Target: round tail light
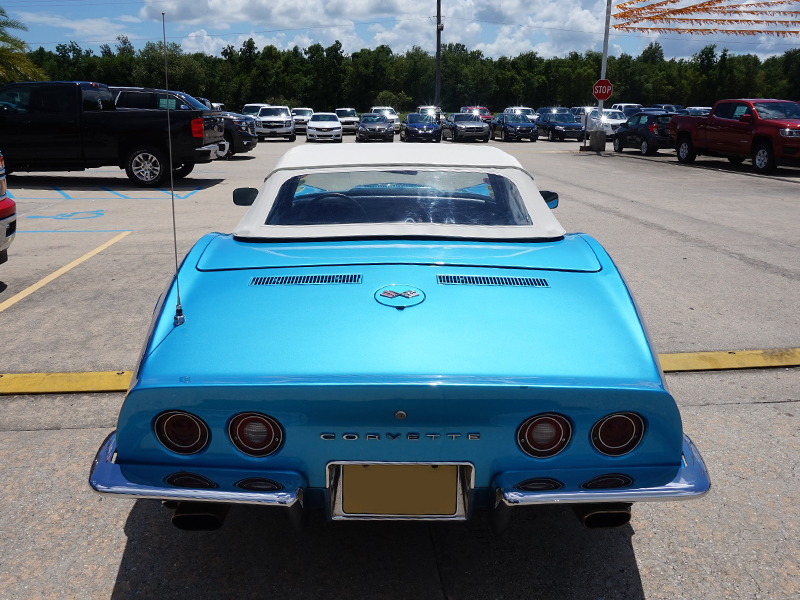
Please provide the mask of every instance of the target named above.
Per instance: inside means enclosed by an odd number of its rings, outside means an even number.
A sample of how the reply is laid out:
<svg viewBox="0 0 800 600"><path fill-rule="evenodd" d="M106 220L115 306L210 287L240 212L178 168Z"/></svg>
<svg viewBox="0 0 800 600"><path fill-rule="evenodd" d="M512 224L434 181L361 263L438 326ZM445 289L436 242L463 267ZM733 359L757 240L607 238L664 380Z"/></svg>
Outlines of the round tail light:
<svg viewBox="0 0 800 600"><path fill-rule="evenodd" d="M591 442L599 452L609 456L619 456L629 453L638 445L642 438L644 430L644 421L639 415L629 412L623 412L606 416L595 424L591 431Z"/></svg>
<svg viewBox="0 0 800 600"><path fill-rule="evenodd" d="M542 414L530 418L521 425L517 433L518 444L523 451L532 457L543 458L554 456L563 450L570 440L572 433L571 425L565 417L555 414Z"/></svg>
<svg viewBox="0 0 800 600"><path fill-rule="evenodd" d="M189 413L180 411L167 411L158 416L154 425L156 436L165 447L178 454L195 454L204 448L207 444L210 436L208 427L201 419Z"/></svg>
<svg viewBox="0 0 800 600"><path fill-rule="evenodd" d="M236 447L245 454L256 457L264 457L276 451L283 441L283 430L276 420L269 416L257 413L243 413L234 417L229 424L229 436Z"/></svg>

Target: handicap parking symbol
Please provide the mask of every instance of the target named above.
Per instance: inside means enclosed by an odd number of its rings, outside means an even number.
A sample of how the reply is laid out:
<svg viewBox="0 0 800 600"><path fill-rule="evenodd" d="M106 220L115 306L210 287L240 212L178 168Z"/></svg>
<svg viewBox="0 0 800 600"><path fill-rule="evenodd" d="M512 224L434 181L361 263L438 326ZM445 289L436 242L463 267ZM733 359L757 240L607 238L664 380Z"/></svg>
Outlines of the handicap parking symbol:
<svg viewBox="0 0 800 600"><path fill-rule="evenodd" d="M97 218L104 216L104 209L99 209L101 210L75 212L59 214L60 215L48 216L32 215L25 217L31 219L44 219L67 220L80 220Z"/></svg>

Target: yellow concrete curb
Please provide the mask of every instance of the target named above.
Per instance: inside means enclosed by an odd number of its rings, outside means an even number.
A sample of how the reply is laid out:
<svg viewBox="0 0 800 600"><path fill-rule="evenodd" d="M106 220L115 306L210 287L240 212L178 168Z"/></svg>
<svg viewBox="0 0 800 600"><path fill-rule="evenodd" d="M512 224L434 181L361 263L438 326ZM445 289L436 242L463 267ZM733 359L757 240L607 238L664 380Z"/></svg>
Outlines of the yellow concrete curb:
<svg viewBox="0 0 800 600"><path fill-rule="evenodd" d="M133 372L128 371L111 372L43 373L5 374L0 375L0 395L31 394L113 392L123 392L127 391Z"/></svg>
<svg viewBox="0 0 800 600"><path fill-rule="evenodd" d="M0 374L0 395L26 395L37 394L127 392L133 371L105 372L43 373ZM762 368L791 367L800 367L800 348L781 349L660 354L659 359L665 373Z"/></svg>
<svg viewBox="0 0 800 600"><path fill-rule="evenodd" d="M785 348L779 349L732 351L680 353L659 355L662 368L665 372L678 372L741 369L779 367L793 367L800 366L800 348Z"/></svg>

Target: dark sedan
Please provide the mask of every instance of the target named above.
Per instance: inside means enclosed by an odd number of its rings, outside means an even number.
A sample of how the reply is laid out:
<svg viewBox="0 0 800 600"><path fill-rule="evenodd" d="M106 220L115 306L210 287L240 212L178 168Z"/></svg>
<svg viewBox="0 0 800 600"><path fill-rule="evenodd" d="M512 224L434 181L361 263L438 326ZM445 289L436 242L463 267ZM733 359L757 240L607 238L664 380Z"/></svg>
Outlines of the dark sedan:
<svg viewBox="0 0 800 600"><path fill-rule="evenodd" d="M400 140L404 142L415 141L427 141L440 142L442 138L442 129L432 114L409 113L401 123L400 128Z"/></svg>
<svg viewBox="0 0 800 600"><path fill-rule="evenodd" d="M224 134L226 140L230 144L225 158L229 158L237 153L248 152L255 148L258 142L258 136L255 129L255 120L253 117L229 112L223 112L224 124L225 129Z"/></svg>
<svg viewBox="0 0 800 600"><path fill-rule="evenodd" d="M638 148L642 155L652 155L660 149L668 148L672 146L669 129L670 124L673 114L666 114L640 113L630 118L627 122L620 126L616 133L613 144L614 150L620 152L627 147Z"/></svg>
<svg viewBox="0 0 800 600"><path fill-rule="evenodd" d="M552 113L544 112L536 122L539 136L546 136L549 141L562 141L568 138L583 140L585 128L575 118L571 112L563 113Z"/></svg>
<svg viewBox="0 0 800 600"><path fill-rule="evenodd" d="M394 132L392 123L384 113L366 113L362 115L356 134L355 141L360 142L374 140L394 142Z"/></svg>
<svg viewBox="0 0 800 600"><path fill-rule="evenodd" d="M479 139L488 142L490 137L490 129L489 124L483 122L478 115L470 113L451 113L442 124L442 139L449 139L453 142L461 141L471 139Z"/></svg>
<svg viewBox="0 0 800 600"><path fill-rule="evenodd" d="M504 113L497 116L491 123L491 138L495 140L498 136L501 141L521 140L528 137L532 142L538 140L538 132L536 124L528 118L525 114L519 113Z"/></svg>

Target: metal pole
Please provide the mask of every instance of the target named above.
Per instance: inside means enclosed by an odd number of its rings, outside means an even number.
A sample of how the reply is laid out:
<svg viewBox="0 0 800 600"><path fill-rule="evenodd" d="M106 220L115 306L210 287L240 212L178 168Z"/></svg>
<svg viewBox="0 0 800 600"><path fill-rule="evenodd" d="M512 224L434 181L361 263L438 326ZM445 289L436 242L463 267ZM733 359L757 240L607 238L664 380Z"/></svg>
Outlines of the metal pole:
<svg viewBox="0 0 800 600"><path fill-rule="evenodd" d="M601 71L600 79L606 79L606 73L608 49L609 36L610 20L611 16L612 0L607 0L607 3L605 19L605 25ZM598 117L602 117L603 104L604 100L598 100Z"/></svg>
<svg viewBox="0 0 800 600"><path fill-rule="evenodd" d="M439 107L441 102L441 33L443 29L443 25L441 21L441 0L437 0L437 9L436 52L435 94L435 106Z"/></svg>

